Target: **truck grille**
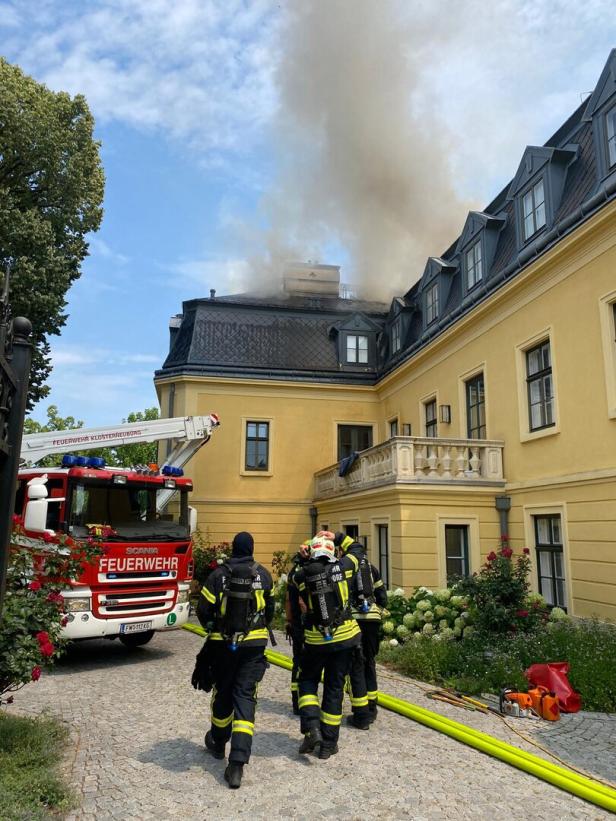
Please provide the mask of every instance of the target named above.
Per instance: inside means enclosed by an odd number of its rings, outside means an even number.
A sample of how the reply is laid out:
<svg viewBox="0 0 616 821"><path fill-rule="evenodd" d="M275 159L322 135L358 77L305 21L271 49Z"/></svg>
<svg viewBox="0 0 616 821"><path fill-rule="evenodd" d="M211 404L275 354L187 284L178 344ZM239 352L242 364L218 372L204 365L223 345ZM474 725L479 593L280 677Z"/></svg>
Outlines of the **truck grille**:
<svg viewBox="0 0 616 821"><path fill-rule="evenodd" d="M123 592L113 590L100 591L94 595L94 608L97 615L104 618L120 615L143 615L147 613L158 613L170 611L173 607L175 598L175 590L171 589L131 591Z"/></svg>

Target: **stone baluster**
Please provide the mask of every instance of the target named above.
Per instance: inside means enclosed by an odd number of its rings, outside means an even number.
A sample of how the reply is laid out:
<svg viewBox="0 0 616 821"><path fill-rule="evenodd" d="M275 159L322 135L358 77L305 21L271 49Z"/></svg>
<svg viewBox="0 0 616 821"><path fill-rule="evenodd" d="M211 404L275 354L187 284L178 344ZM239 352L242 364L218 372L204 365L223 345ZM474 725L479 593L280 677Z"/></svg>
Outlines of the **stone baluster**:
<svg viewBox="0 0 616 821"><path fill-rule="evenodd" d="M445 479L451 479L452 477L451 471L452 457L452 447L447 444L442 446L442 454L441 458L442 472L441 476Z"/></svg>
<svg viewBox="0 0 616 821"><path fill-rule="evenodd" d="M434 477L438 476L437 465L438 467L438 447L435 445L428 445L428 456L427 460L429 469L428 474L429 477Z"/></svg>
<svg viewBox="0 0 616 821"><path fill-rule="evenodd" d="M456 449L457 453L455 462L456 466L456 479L462 480L466 479L465 472L467 465L467 448L458 446Z"/></svg>
<svg viewBox="0 0 616 821"><path fill-rule="evenodd" d="M471 472L472 478L478 478L479 474L480 461L479 452L479 447L474 446L470 448L471 453L471 457L469 461Z"/></svg>
<svg viewBox="0 0 616 821"><path fill-rule="evenodd" d="M426 459L427 449L425 445L418 445L415 449L415 469L416 475L420 477L424 475L424 471L426 464Z"/></svg>

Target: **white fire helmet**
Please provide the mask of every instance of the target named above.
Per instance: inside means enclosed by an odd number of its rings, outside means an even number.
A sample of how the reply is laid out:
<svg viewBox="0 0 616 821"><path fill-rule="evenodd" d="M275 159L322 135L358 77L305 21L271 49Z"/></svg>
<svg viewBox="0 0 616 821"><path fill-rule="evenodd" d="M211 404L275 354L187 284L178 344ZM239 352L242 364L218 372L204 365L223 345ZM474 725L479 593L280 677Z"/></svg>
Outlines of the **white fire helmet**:
<svg viewBox="0 0 616 821"><path fill-rule="evenodd" d="M324 557L328 559L328 561L332 562L336 560L335 551L335 547L332 539L328 538L319 534L312 540L311 558L317 558Z"/></svg>

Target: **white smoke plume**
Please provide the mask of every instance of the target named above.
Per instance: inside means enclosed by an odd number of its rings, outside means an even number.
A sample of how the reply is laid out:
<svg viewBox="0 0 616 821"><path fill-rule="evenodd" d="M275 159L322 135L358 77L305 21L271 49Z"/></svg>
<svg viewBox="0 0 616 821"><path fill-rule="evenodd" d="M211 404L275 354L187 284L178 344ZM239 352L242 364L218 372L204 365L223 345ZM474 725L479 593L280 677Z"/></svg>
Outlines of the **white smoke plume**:
<svg viewBox="0 0 616 821"><path fill-rule="evenodd" d="M291 259L318 259L324 248L342 246L350 256L353 285L363 297L388 299L395 293L403 293L421 274L428 256L440 253L459 233L469 206L456 196L447 159L452 137L418 91L428 61L435 60L446 45L438 19L430 5L414 4L417 13L408 14L408 4L368 0L304 0L287 7L288 18L280 36L282 53L277 73L280 104L273 131L279 166L278 183L262 204L269 226L266 232L267 253L253 258L251 286L266 287L278 279L283 263Z"/></svg>

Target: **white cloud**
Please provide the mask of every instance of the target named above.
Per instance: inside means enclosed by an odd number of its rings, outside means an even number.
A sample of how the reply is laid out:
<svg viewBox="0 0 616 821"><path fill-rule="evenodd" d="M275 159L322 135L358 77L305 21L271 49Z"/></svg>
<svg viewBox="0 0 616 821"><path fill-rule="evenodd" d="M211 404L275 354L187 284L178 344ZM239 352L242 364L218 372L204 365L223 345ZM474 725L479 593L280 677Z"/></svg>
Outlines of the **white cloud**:
<svg viewBox="0 0 616 821"><path fill-rule="evenodd" d="M157 129L188 143L203 154L203 160L214 165L221 164L224 152L250 149L275 105L272 74L276 51L270 47L276 28L278 6L271 0L104 0L93 4L28 0L19 4L23 25L6 33L3 52L53 89L85 94L98 121L119 121L138 128Z"/></svg>
<svg viewBox="0 0 616 821"><path fill-rule="evenodd" d="M204 258L203 259L181 260L167 268L173 276L163 279L164 284L176 288L183 289L198 286L203 290L204 294L209 288L213 288L220 294L234 293L245 288L248 280L250 268L248 261L244 259Z"/></svg>
<svg viewBox="0 0 616 821"><path fill-rule="evenodd" d="M122 266L127 264L131 259L129 257L112 249L105 241L96 235L92 235L88 239L91 257L99 257Z"/></svg>

